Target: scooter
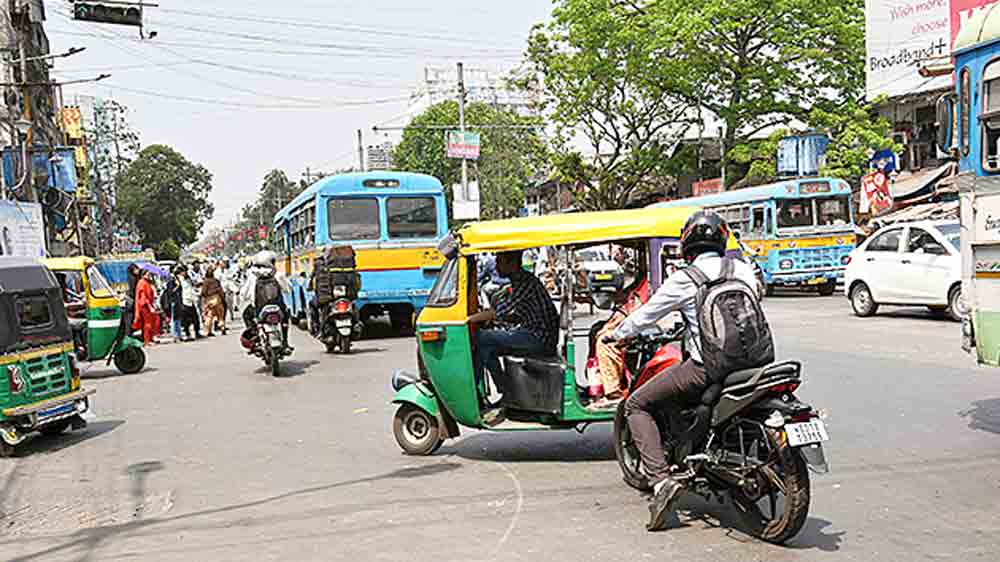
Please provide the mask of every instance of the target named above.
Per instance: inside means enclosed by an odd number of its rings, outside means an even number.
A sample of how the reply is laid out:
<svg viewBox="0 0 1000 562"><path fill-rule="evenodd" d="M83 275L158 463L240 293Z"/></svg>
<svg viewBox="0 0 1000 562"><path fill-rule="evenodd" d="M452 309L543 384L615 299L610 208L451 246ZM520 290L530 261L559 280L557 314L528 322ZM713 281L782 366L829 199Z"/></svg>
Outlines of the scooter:
<svg viewBox="0 0 1000 562"><path fill-rule="evenodd" d="M730 497L753 535L771 543L782 544L800 531L808 516L810 492L809 469L821 473L829 471L821 443L829 439L824 423L811 405L799 401L793 393L801 385L801 364L796 361L783 361L763 367L734 372L706 389L697 404L681 411L663 410L653 413L668 456L666 460L674 469L672 476L686 490L708 499ZM651 329L626 343L626 361L640 374L630 384L629 395L657 376L664 376L669 368L683 360L682 352L668 343L683 339L684 325L679 323L669 333ZM615 452L626 483L636 489L647 491L652 489L625 415L623 402L619 406L614 423Z"/></svg>
<svg viewBox="0 0 1000 562"><path fill-rule="evenodd" d="M334 290L335 300L322 309L323 318L321 319L319 339L324 342L328 353L333 353L339 348L340 353L345 354L350 353L352 339L359 338L362 326L358 319L357 311L353 301L348 298L346 288L335 285Z"/></svg>

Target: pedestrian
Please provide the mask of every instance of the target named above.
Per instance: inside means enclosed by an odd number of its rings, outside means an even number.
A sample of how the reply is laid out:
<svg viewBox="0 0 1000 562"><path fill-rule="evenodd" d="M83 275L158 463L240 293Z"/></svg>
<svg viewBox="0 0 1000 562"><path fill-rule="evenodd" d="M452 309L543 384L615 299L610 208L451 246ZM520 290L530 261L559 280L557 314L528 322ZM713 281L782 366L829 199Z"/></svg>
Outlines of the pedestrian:
<svg viewBox="0 0 1000 562"><path fill-rule="evenodd" d="M181 295L181 285L180 280L183 274L183 265L176 265L171 272L172 274L168 281L161 297L161 308L169 314L171 323L171 332L174 338L178 341L182 341L183 337L182 331L183 305Z"/></svg>
<svg viewBox="0 0 1000 562"><path fill-rule="evenodd" d="M202 308L204 311L204 323L207 336L215 336L214 332L218 324L224 336L226 333L224 295L224 291L220 282L215 277L213 270L209 269L205 275L200 293L202 300Z"/></svg>
<svg viewBox="0 0 1000 562"><path fill-rule="evenodd" d="M185 275L182 279L181 284L181 291L183 311L183 328L186 338L189 339L199 339L203 337L200 332L200 320L197 311L196 305L199 300L197 291L193 282L189 275ZM190 330L193 326L194 330L194 336L192 338Z"/></svg>
<svg viewBox="0 0 1000 562"><path fill-rule="evenodd" d="M133 330L142 330L142 334L144 345L153 345L155 335L160 334L160 317L155 305L156 301L153 285L152 273L146 272L137 283L135 301L135 314L132 326Z"/></svg>

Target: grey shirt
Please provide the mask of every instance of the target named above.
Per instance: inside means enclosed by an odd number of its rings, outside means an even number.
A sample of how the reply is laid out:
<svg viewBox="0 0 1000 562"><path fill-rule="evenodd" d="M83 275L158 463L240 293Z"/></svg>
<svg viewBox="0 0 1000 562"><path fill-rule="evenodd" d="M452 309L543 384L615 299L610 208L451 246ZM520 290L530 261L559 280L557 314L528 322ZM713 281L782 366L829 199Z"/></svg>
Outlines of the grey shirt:
<svg viewBox="0 0 1000 562"><path fill-rule="evenodd" d="M643 330L652 326L663 317L675 311L680 311L687 327L688 352L694 361L701 363L702 359L700 347L700 330L698 322L695 298L697 293L697 287L693 280L681 269L664 281L648 302L628 316L616 330L613 335L616 339L625 339L636 335ZM721 270L722 258L714 253L703 253L692 262L710 279L718 278ZM750 265L738 259L733 259L733 269L734 277L743 281L755 292L757 285L754 270Z"/></svg>

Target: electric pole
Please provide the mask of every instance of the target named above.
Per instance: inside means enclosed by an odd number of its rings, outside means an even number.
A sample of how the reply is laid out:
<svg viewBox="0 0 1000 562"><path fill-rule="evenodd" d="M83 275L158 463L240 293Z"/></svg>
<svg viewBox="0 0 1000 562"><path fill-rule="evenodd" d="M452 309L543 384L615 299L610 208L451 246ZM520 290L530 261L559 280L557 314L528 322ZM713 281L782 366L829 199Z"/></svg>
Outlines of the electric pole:
<svg viewBox="0 0 1000 562"><path fill-rule="evenodd" d="M364 152L362 134L362 130L358 128L357 133L358 150L359 164L359 169L362 173L365 171Z"/></svg>
<svg viewBox="0 0 1000 562"><path fill-rule="evenodd" d="M463 62L457 62L459 118L459 129L462 136L462 141L464 144L465 120L464 114L466 93L464 83L463 66ZM461 176L463 199L467 202L470 198L468 186L468 167L466 158L463 154L461 162Z"/></svg>

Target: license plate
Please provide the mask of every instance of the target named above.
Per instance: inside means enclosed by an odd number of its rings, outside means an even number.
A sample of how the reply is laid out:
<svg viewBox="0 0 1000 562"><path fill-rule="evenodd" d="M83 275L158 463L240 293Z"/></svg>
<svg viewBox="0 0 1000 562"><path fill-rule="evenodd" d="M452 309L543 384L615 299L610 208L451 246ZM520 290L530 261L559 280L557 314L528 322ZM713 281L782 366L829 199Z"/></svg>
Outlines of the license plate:
<svg viewBox="0 0 1000 562"><path fill-rule="evenodd" d="M39 412L37 418L41 420L67 413L75 409L75 404L71 402L71 403L61 405Z"/></svg>
<svg viewBox="0 0 1000 562"><path fill-rule="evenodd" d="M823 284L827 282L826 278L824 277L818 277L816 278L811 279L806 283L809 285L814 285Z"/></svg>
<svg viewBox="0 0 1000 562"><path fill-rule="evenodd" d="M336 319L335 322L336 327L340 328L343 327L352 327L352 320L350 319Z"/></svg>
<svg viewBox="0 0 1000 562"><path fill-rule="evenodd" d="M813 420L808 422L789 424L784 425L789 443L792 447L828 441L829 437L824 424L821 420Z"/></svg>
<svg viewBox="0 0 1000 562"><path fill-rule="evenodd" d="M596 276L595 274L595 279L599 281L606 281L614 279L612 274L597 274Z"/></svg>

